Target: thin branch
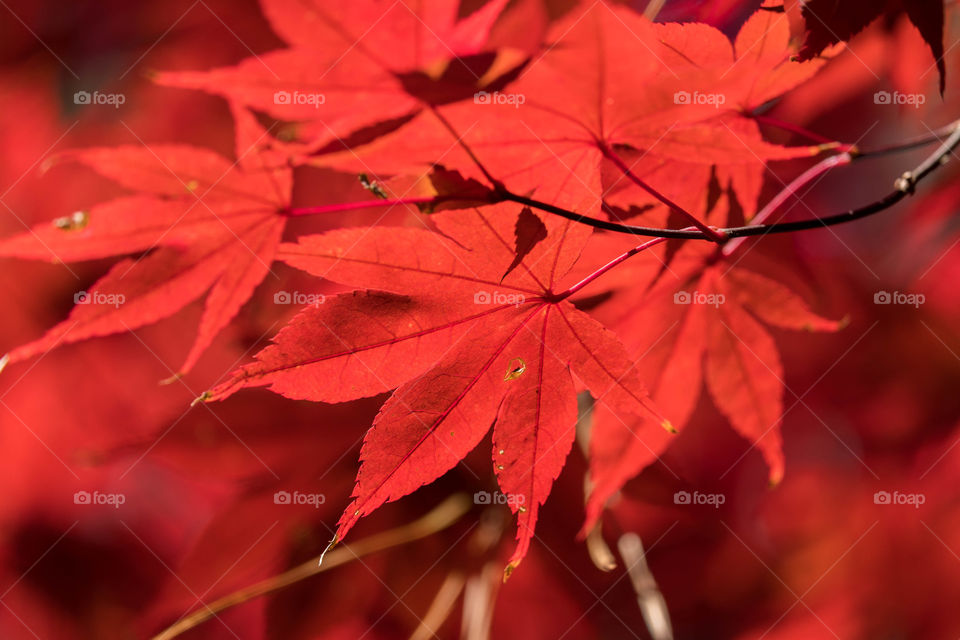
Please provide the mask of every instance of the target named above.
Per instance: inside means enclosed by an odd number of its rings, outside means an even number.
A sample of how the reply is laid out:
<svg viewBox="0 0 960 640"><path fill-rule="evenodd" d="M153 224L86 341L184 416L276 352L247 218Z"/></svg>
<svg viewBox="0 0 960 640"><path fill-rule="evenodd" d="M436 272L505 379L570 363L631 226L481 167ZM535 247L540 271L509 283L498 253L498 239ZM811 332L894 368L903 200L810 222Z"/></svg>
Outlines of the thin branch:
<svg viewBox="0 0 960 640"><path fill-rule="evenodd" d="M848 164L853 161L853 157L848 151L824 159L808 169L792 181L764 206L751 221L754 225L765 223L791 196L801 197L797 194L799 189L817 177L837 166ZM731 240L723 248L721 253L725 256L729 256L746 241L745 236Z"/></svg>
<svg viewBox="0 0 960 640"><path fill-rule="evenodd" d="M865 206L822 218L765 225L740 227L726 230L731 237L753 235L762 235L766 233L780 233L819 228L835 225L866 217L887 209L914 192L916 186L928 175L948 161L950 156L960 143L960 128L955 124L952 133L937 149L920 164L911 171L904 172L896 181L894 191L882 198Z"/></svg>
<svg viewBox="0 0 960 640"><path fill-rule="evenodd" d="M673 640L674 636L666 602L647 563L646 554L639 536L633 533L626 533L619 538L617 546L628 572L632 586L637 597L637 603L648 630L653 640Z"/></svg>
<svg viewBox="0 0 960 640"><path fill-rule="evenodd" d="M290 208L283 211L284 215L291 217L340 212L366 208L387 207L406 205L437 204L445 200L457 199L454 197L438 196L430 197L416 197L400 199L380 199L343 203L301 208Z"/></svg>
<svg viewBox="0 0 960 640"><path fill-rule="evenodd" d="M708 237L718 243L723 243L726 238L722 233L715 230L704 223L668 198L657 191L633 173L616 152L606 144L601 144L601 151L624 175L670 209L687 219L690 224L703 232Z"/></svg>
<svg viewBox="0 0 960 640"><path fill-rule="evenodd" d="M465 576L459 571L452 571L446 578L437 592L427 611L421 619L419 624L408 640L430 640L437 637L437 632L449 616L452 610L464 588L466 580Z"/></svg>
<svg viewBox="0 0 960 640"><path fill-rule="evenodd" d="M896 144L869 150L859 150L855 146L829 142L846 151L822 161L800 176L765 206L764 210L774 210L800 186L826 169L862 159L909 150L940 141L944 135L948 136L938 149L914 170L906 172L895 182L895 190L878 200L865 206L824 217L806 220L769 224L752 224L738 227L722 228L709 227L648 185L633 173L612 150L604 149L604 155L619 166L625 175L671 209L689 218L693 226L680 229L667 229L624 224L585 215L545 202L509 191L489 173L468 147L460 140L460 145L493 185L489 198L489 203L512 201L592 227L619 233L656 238L709 240L723 244L731 239L820 228L839 224L869 216L889 208L912 193L919 182L948 159L949 155L960 145L960 119L927 135ZM286 214L292 216L319 214L365 208L413 204L437 204L447 201L477 202L477 194L467 196L448 195L390 200L375 200L287 210ZM437 112L441 122L454 134L452 126Z"/></svg>
<svg viewBox="0 0 960 640"><path fill-rule="evenodd" d="M666 0L651 0L643 11L643 16L652 22L655 21L657 16L664 6Z"/></svg>
<svg viewBox="0 0 960 640"><path fill-rule="evenodd" d="M831 144L842 145L837 141L833 141L826 137L806 129L798 125L765 115L753 113L750 115L755 121L787 131L807 138L821 144Z"/></svg>
<svg viewBox="0 0 960 640"><path fill-rule="evenodd" d="M898 143L863 151L855 148L852 153L857 157L872 157L897 153L918 148L942 141L946 137L955 131L960 125L960 121L955 121L930 133Z"/></svg>
<svg viewBox="0 0 960 640"><path fill-rule="evenodd" d="M826 137L806 129L798 125L765 115L755 114L749 114L755 121L776 127L807 138L826 146L830 146L839 150L849 152L856 157L871 157L897 153L929 145L940 141L954 131L957 126L956 121L929 133L899 143L867 150L861 150L854 144L848 144L831 140Z"/></svg>
<svg viewBox="0 0 960 640"><path fill-rule="evenodd" d="M694 238L701 239L705 237L701 231L694 229L677 230L621 224L584 215L531 198L510 192L505 192L502 199L522 204L586 225L605 230L641 236L672 238Z"/></svg>
<svg viewBox="0 0 960 640"><path fill-rule="evenodd" d="M737 227L715 229L731 238L790 232L827 227L855 220L869 216L889 208L912 193L917 185L928 175L948 160L950 155L960 143L960 120L950 125L951 134L937 149L912 171L905 172L895 183L895 190L880 199L864 206L824 217L806 220L770 224L748 225ZM593 227L616 232L649 237L687 239L714 239L698 229L664 229L622 224L587 216L531 198L508 192L503 192L504 199L519 203ZM851 159L877 155L873 152L862 152ZM892 147L881 151L887 154ZM911 145L920 144L916 140Z"/></svg>
<svg viewBox="0 0 960 640"><path fill-rule="evenodd" d="M502 569L498 562L490 561L484 565L479 574L472 576L465 585L462 611L461 640L490 640L490 633L496 596L501 584Z"/></svg>
<svg viewBox="0 0 960 640"><path fill-rule="evenodd" d="M369 537L330 552L321 567L316 558L307 561L287 571L224 596L185 617L152 638L152 640L169 640L199 625L225 610L260 596L274 592L300 581L375 552L405 544L431 535L452 525L471 509L472 503L465 494L456 494L447 499L422 517L408 524Z"/></svg>
<svg viewBox="0 0 960 640"><path fill-rule="evenodd" d="M631 257L649 248L666 241L666 238L660 237L648 241L623 253L587 276L567 290L556 295L557 301L562 300L574 294L605 273Z"/></svg>

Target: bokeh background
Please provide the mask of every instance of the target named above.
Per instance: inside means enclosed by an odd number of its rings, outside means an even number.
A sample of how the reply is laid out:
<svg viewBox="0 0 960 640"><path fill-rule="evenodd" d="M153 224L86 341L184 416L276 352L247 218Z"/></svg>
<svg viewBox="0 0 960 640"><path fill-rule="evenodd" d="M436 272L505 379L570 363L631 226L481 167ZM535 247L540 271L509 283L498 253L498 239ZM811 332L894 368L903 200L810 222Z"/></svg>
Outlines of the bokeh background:
<svg viewBox="0 0 960 640"><path fill-rule="evenodd" d="M750 253L749 264L789 280L823 316L851 318L838 334L775 333L786 366L785 480L771 491L760 455L734 434L704 396L692 422L660 462L629 483L604 520L607 540L633 530L645 541L648 562L668 605L677 639L956 638L960 633L960 306L960 183L956 158L903 205L853 225L762 240ZM143 330L70 345L2 372L0 386L0 638L144 638L211 600L314 557L323 549L353 484L361 439L383 398L331 406L289 401L262 390L247 391L217 405L190 409L190 401L258 349L295 310L270 303L276 289L329 292L330 286L279 268L283 281L264 284L191 374L177 383L160 385L185 355L201 309L199 304ZM252 0L173 0L166 2L2 0L0 12L0 234L9 235L116 195L118 188L83 168L47 162L58 151L82 146L182 142L232 154L232 127L226 103L206 94L154 86L151 71L212 68L282 46ZM440 637L459 637L462 613L492 612L492 638L649 638L627 573L598 571L576 534L582 522L584 459L575 449L542 514L537 546L507 584L498 583L512 535L506 506L476 507L455 525L420 541L346 564L272 596L251 601L183 636L191 638L426 638L418 624L446 587L467 581L467 597L452 603ZM774 106L769 115L867 149L928 133L960 116L958 17L953 3L947 3L946 90L941 97L931 51L904 17L874 23L817 77ZM0 353L31 340L68 315L74 296L107 271L110 261L62 265L0 259ZM803 196L807 208L824 214L865 203L887 193L897 175L922 160L928 149L864 161L828 174ZM496 486L485 449L444 478L364 520L354 534L358 539L408 523L457 491L469 494ZM679 0L665 2L660 20L704 20L733 34L757 2ZM365 198L355 176L302 169L297 203ZM327 499L318 507L274 504L274 491L315 486ZM723 492L721 507L675 505L675 491ZM925 95L920 107L874 104L879 89ZM805 166L778 162L767 177L767 198ZM922 293L920 306L874 304L878 291ZM74 104L76 91L123 94L119 106ZM123 505L75 504L77 491L123 494ZM878 490L923 496L920 506L875 503ZM771 127L767 137L779 143L802 141ZM308 220L300 229L324 229L324 221Z"/></svg>

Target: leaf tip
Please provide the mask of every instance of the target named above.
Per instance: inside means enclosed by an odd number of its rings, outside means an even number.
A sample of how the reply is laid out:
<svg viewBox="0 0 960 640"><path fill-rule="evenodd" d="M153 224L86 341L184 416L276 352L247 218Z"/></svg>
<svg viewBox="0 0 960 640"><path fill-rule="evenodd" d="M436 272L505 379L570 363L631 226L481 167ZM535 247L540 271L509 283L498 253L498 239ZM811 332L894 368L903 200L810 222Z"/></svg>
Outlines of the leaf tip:
<svg viewBox="0 0 960 640"><path fill-rule="evenodd" d="M779 469L771 469L770 475L768 479L768 488L773 489L778 487L782 481L783 477L783 471Z"/></svg>
<svg viewBox="0 0 960 640"><path fill-rule="evenodd" d="M675 434L679 433L679 431L668 419L664 418L660 423L661 427L667 431L668 433Z"/></svg>
<svg viewBox="0 0 960 640"><path fill-rule="evenodd" d="M0 374L6 367L10 361L10 353L6 353L0 360Z"/></svg>
<svg viewBox="0 0 960 640"><path fill-rule="evenodd" d="M598 520L593 526L586 536L585 540L588 554L595 567L604 572L609 572L617 568L617 563L615 557L603 538L600 521Z"/></svg>
<svg viewBox="0 0 960 640"><path fill-rule="evenodd" d="M160 381L159 383L162 387L173 383L178 381L183 378L185 372L176 372L171 376ZM201 394L201 399L206 392L204 392L204 394Z"/></svg>
<svg viewBox="0 0 960 640"><path fill-rule="evenodd" d="M323 561L327 553L335 547L339 543L339 539L336 533L324 550L321 554L317 566L322 566Z"/></svg>
<svg viewBox="0 0 960 640"><path fill-rule="evenodd" d="M44 175L54 166L58 163L59 157L54 155L44 160L39 166L39 171L40 175Z"/></svg>
<svg viewBox="0 0 960 640"><path fill-rule="evenodd" d="M503 583L507 582L516 568L519 564L521 560L514 560L507 564L507 565L504 569L502 581Z"/></svg>
<svg viewBox="0 0 960 640"><path fill-rule="evenodd" d="M206 402L210 400L213 394L208 390L203 392L191 402L191 407L192 407L200 403Z"/></svg>
<svg viewBox="0 0 960 640"><path fill-rule="evenodd" d="M821 153L838 149L844 146L844 143L837 141L832 141L828 142L825 142L811 147L811 155L818 155Z"/></svg>

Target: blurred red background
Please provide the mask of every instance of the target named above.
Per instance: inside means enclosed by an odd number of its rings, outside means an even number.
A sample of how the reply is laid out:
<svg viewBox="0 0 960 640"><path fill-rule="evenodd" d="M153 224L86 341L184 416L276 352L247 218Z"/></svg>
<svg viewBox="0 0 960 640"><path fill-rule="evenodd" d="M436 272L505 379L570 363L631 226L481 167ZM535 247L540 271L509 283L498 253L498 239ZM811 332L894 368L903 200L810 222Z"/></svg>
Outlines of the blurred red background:
<svg viewBox="0 0 960 640"><path fill-rule="evenodd" d="M957 167L950 165L904 205L854 224L756 241L747 262L797 285L814 307L831 317L850 316L850 325L836 335L776 333L786 369L785 480L768 490L762 459L729 429L705 396L689 427L659 462L630 483L605 520L608 541L629 530L640 534L679 638L947 638L960 636L960 446L960 305L955 286L960 273ZM323 549L352 486L361 439L383 398L332 406L289 401L264 391L248 391L220 404L190 408L190 401L262 345L294 310L267 303L273 294L263 286L188 377L161 387L186 352L201 306L139 331L70 345L0 374L0 540L0 638L146 638L204 603L311 558ZM85 2L0 2L0 234L8 235L111 197L118 189L83 168L44 162L63 149L95 145L184 142L231 154L233 129L225 102L205 94L154 86L151 70L206 69L281 46L252 0L176 0L167 3ZM454 526L407 546L374 554L227 612L184 638L410 638L448 576L474 576L495 599L493 638L648 638L630 581L622 569L601 573L575 538L582 521L584 459L574 451L541 516L539 542L509 583L499 586L499 572L480 574L486 562L504 563L511 535L506 507L475 508ZM932 57L914 28L903 18L876 22L818 76L777 104L769 115L866 149L928 133L957 117L960 95L951 74L941 98ZM67 315L75 294L104 273L109 263L47 264L2 260L0 353L33 339ZM827 175L796 205L796 215L835 212L876 199L929 149L857 163ZM358 526L357 539L401 525L425 513L451 493L489 490L496 485L484 450L440 481L384 508ZM706 20L732 33L757 3L667 1L661 18ZM363 198L355 176L303 169L296 200ZM327 498L318 508L274 504L274 491L313 487ZM724 493L723 506L678 507L672 497L677 490ZM894 89L926 95L921 107L875 105L873 92ZM956 11L948 7L946 43L948 75L960 67ZM805 168L801 163L778 163L766 181L766 198ZM76 105L74 93L94 90L124 95L123 105ZM879 291L923 293L919 307L873 304ZM75 504L82 491L124 495L122 505ZM282 286L321 291L330 287L287 269ZM877 504L875 493L922 495L923 505ZM439 635L458 638L461 604L456 604ZM484 551L480 534L502 537L508 544ZM798 141L770 128L769 139L785 143ZM302 228L323 229L323 221L309 220Z"/></svg>

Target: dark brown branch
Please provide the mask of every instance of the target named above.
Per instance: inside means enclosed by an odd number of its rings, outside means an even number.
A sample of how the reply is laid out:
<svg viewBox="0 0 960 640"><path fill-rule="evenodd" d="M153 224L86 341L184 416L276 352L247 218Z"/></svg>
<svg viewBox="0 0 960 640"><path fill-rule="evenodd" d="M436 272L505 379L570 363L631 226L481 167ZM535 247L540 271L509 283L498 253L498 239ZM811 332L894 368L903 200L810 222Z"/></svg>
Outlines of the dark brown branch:
<svg viewBox="0 0 960 640"><path fill-rule="evenodd" d="M882 198L865 206L824 217L797 221L754 225L717 229L729 238L763 235L773 233L783 233L827 227L863 218L887 209L913 193L917 184L949 159L949 155L960 145L960 120L944 128L951 133L937 150L911 171L907 171L896 181L894 190ZM627 234L649 237L714 240L702 231L693 229L664 229L623 224L587 216L543 202L507 191L501 191L503 198L597 228ZM913 148L940 138L927 137L897 146L888 147L875 151L860 152L852 157L856 159Z"/></svg>

